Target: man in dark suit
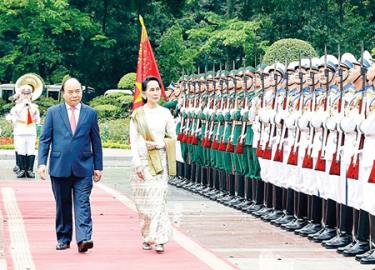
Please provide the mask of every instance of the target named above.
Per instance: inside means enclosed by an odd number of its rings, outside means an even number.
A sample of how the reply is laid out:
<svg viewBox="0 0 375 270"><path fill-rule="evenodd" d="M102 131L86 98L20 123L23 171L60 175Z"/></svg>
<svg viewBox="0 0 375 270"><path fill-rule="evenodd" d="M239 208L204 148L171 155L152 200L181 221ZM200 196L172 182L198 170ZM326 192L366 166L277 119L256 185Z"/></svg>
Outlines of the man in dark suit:
<svg viewBox="0 0 375 270"><path fill-rule="evenodd" d="M74 213L76 237L79 252L84 252L93 247L92 234L92 223L89 197L93 186L93 181L100 181L103 167L102 160L102 146L99 132L97 112L92 108L81 103L82 95L82 88L80 82L73 77L63 83L62 89L65 103L53 106L48 109L39 143L39 175L42 180L46 180L46 167L49 151L50 153L49 172L56 204L56 216L57 250L69 249L72 238L72 200L74 204Z"/></svg>

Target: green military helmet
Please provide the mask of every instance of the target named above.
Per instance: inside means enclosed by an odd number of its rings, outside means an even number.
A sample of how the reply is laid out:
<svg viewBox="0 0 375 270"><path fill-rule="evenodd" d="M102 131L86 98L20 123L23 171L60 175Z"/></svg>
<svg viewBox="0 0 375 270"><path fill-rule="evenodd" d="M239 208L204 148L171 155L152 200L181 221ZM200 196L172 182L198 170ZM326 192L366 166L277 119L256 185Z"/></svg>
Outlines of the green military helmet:
<svg viewBox="0 0 375 270"><path fill-rule="evenodd" d="M253 77L255 72L255 68L251 66L246 66L248 67L244 68L245 75L248 77Z"/></svg>
<svg viewBox="0 0 375 270"><path fill-rule="evenodd" d="M256 73L260 74L261 73L263 72L263 74L268 74L266 73L265 72L266 67L268 66L263 63L259 64L258 64L256 68Z"/></svg>
<svg viewBox="0 0 375 270"><path fill-rule="evenodd" d="M215 79L217 79L221 78L221 75L223 71L222 70L218 70L220 71L217 71L215 75Z"/></svg>
<svg viewBox="0 0 375 270"><path fill-rule="evenodd" d="M227 78L225 77L229 76L229 71L225 70L223 70L220 75L221 78Z"/></svg>
<svg viewBox="0 0 375 270"><path fill-rule="evenodd" d="M245 69L246 68L242 67L238 69L237 68L235 76L240 77L242 77L244 75Z"/></svg>
<svg viewBox="0 0 375 270"><path fill-rule="evenodd" d="M197 80L198 78L198 81L204 82L206 79L206 74L205 73L202 73L197 75L198 76Z"/></svg>
<svg viewBox="0 0 375 270"><path fill-rule="evenodd" d="M234 78L237 74L237 70L231 70L228 75L228 77Z"/></svg>
<svg viewBox="0 0 375 270"><path fill-rule="evenodd" d="M206 73L206 80L211 81L214 79L215 75L216 74L212 71L210 71Z"/></svg>

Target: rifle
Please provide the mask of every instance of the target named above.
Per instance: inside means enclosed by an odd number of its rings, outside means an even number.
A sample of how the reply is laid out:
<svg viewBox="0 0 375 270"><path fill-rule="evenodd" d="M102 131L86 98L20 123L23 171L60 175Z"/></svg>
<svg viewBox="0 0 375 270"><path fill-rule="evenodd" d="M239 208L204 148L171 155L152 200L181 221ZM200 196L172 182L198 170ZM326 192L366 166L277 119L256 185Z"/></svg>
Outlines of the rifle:
<svg viewBox="0 0 375 270"><path fill-rule="evenodd" d="M345 136L344 131L343 133L341 129L338 129L337 134L337 139L336 150L333 156L329 173L331 175L338 175L338 177L341 173L341 156L340 154L342 145L343 145L345 138ZM343 114L343 109L344 111L343 104L344 106L343 97L344 90L343 85L343 71L341 67L341 62L340 45L338 48L339 64L338 73L340 80L339 86L340 88L340 98L338 104L338 113L339 115Z"/></svg>
<svg viewBox="0 0 375 270"><path fill-rule="evenodd" d="M191 128L192 129L188 130L187 141L188 144L192 144L193 142L194 130L196 122L195 113L195 109L197 108L199 100L197 93L197 89L196 84L197 86L197 81L194 81L193 84L193 90L194 88L193 94L194 92L193 103L192 108L193 108L191 117L192 119L192 123ZM200 72L200 68L198 65L198 75Z"/></svg>
<svg viewBox="0 0 375 270"><path fill-rule="evenodd" d="M296 127L294 143L291 148L287 163L290 165L293 165L297 166L298 164L299 143L301 135L301 132L297 125ZM299 70L300 88L300 92L298 108L298 109L301 115L302 114L303 102L303 78L303 74L301 70L302 66L301 65L301 57L300 55L299 62Z"/></svg>
<svg viewBox="0 0 375 270"><path fill-rule="evenodd" d="M222 66L220 63L220 82L219 80L220 87L219 106L219 110L222 111L224 106L223 93L223 81L221 78L222 70ZM216 134L214 135L212 148L215 150L218 150L220 144L219 143L218 139L219 139L221 123L222 122L218 121L218 125L217 127ZM212 125L212 129L211 134L213 131L214 125L213 127Z"/></svg>
<svg viewBox="0 0 375 270"><path fill-rule="evenodd" d="M228 121L225 121L225 115L223 115L224 119L224 126L223 135L222 137L219 145L218 148L219 151L226 151L227 145L227 143L225 143L224 139L226 131L228 125ZM224 106L223 110L229 108L229 85L228 78L226 75L225 80L227 86L226 93L227 93L225 102L223 108ZM224 96L222 101L223 103L224 101ZM219 130L218 131L219 133Z"/></svg>
<svg viewBox="0 0 375 270"><path fill-rule="evenodd" d="M368 179L368 183L370 183L374 184L375 182L375 160L373 160L373 165ZM372 109L371 108L371 101L368 105L368 112L367 112L368 114L367 115L371 114L369 113L374 113ZM371 79L372 81L375 79Z"/></svg>
<svg viewBox="0 0 375 270"><path fill-rule="evenodd" d="M244 118L242 120L242 124L240 136L238 137L237 144L235 152L238 154L242 154L244 151L244 146L243 142L245 137L245 132L247 123L247 119L246 122ZM248 100L249 94L246 94L247 88L247 79L248 79L246 75L246 60L245 58L244 63L243 80L244 84L243 88L245 99L244 97L244 102L243 106L245 111L248 111L249 107L248 104Z"/></svg>
<svg viewBox="0 0 375 270"><path fill-rule="evenodd" d="M274 135L276 128L276 124L270 124L271 126L269 131L269 135L268 140L266 143L265 148L263 151L263 158L269 160L271 159L272 155L272 143L271 141ZM278 80L278 75L276 71L276 62L275 60L274 67L274 80L275 84L274 89L275 92L272 103L272 110L274 110L276 109L276 114L277 112L278 107L276 103Z"/></svg>
<svg viewBox="0 0 375 270"><path fill-rule="evenodd" d="M233 109L234 113L233 115L231 133L228 139L228 141L226 151L229 152L233 153L235 149L234 148L233 139L235 127L235 114L238 108L238 98L237 85L237 81L236 74L234 74L233 83L234 81L234 107ZM233 70L235 70L235 63L233 60Z"/></svg>
<svg viewBox="0 0 375 270"><path fill-rule="evenodd" d="M185 79L186 79L184 74L184 70L183 71L182 79L183 78L182 84L184 94L183 92L183 94L182 108L186 109L186 83ZM183 130L184 132L185 116L184 118L181 112L181 125L179 133L177 137L177 140L181 142L182 142L184 133Z"/></svg>
<svg viewBox="0 0 375 270"><path fill-rule="evenodd" d="M326 172L325 148L327 142L329 130L323 126L323 138L321 148L318 153L318 156L315 168L316 169L314 170ZM325 45L324 65L324 72L326 79L326 84L325 82L326 88L326 97L324 103L324 110L327 111L328 96L329 90L329 72L327 68L327 48Z"/></svg>
<svg viewBox="0 0 375 270"><path fill-rule="evenodd" d="M256 154L257 157L263 157L263 149L261 144L261 140L263 132L264 132L264 126L260 120L259 118L260 124L260 135L257 147ZM265 104L264 105L265 100L264 95L265 94L264 77L263 68L261 67L260 71L261 89L262 92L261 97L262 95L261 104L261 108L264 108ZM260 64L262 61L262 59L260 59Z"/></svg>
<svg viewBox="0 0 375 270"><path fill-rule="evenodd" d="M188 129L191 121L191 117L189 117L189 113L187 109L186 111L186 115L187 121L184 126L184 128L182 140L183 143L188 143L189 140L188 135ZM188 91L186 95L186 108L188 109L193 107L194 103L194 99L191 99L189 95L191 95L190 94L191 78L190 79L187 83L187 91Z"/></svg>
<svg viewBox="0 0 375 270"><path fill-rule="evenodd" d="M208 92L208 100L206 106L208 107L206 123L206 127L204 136L202 140L202 147L209 148L211 147L211 142L209 138L210 128L210 124L213 125L213 121L210 121L210 117L209 112L215 104L210 104L215 102L213 101L215 100L211 100L211 95L213 95L213 99L215 98L214 95L215 95L216 87L216 83L214 80L214 78L211 79L213 79L213 83L214 89L213 94L209 94ZM206 81L206 87L208 91L209 89L209 84L207 79ZM213 65L213 74L215 74L215 62Z"/></svg>
<svg viewBox="0 0 375 270"><path fill-rule="evenodd" d="M311 156L313 142L314 142L315 133L315 129L310 122L309 139L309 143L306 148L305 151L305 155L303 161L302 167L305 168L312 169L313 167L313 160ZM315 112L316 110L316 105L315 86L315 81L314 74L312 71L312 62L311 58L309 59L310 65L310 73L309 73L312 83L312 105L309 110Z"/></svg>
<svg viewBox="0 0 375 270"><path fill-rule="evenodd" d="M283 141L286 135L287 128L283 119L282 118L281 125L281 132L273 160L277 162L283 162L284 150L283 145ZM283 110L285 111L288 107L288 91L289 93L288 87L289 80L288 82L288 71L287 69L288 65L288 61L286 57L285 63L286 71L284 75L285 81L285 95L283 103Z"/></svg>
<svg viewBox="0 0 375 270"><path fill-rule="evenodd" d="M199 143L198 135L200 128L201 120L199 115L200 114L196 115L196 119L195 128L192 135L191 144L196 145ZM197 109L201 108L203 99L202 88L202 82L200 81L199 72L198 70L198 88L199 92L198 101L198 105L196 106L196 110ZM199 109L198 112L199 114ZM199 71L199 68L198 69Z"/></svg>
<svg viewBox="0 0 375 270"><path fill-rule="evenodd" d="M356 133L356 149L358 149L359 150L355 152L351 158L351 162L347 171L347 175L346 175L348 178L358 180L359 170L359 153L363 148L365 136L357 129ZM366 94L366 74L367 70L363 63L364 53L364 46L362 41L361 52L361 65L362 87L362 95L359 108L359 114L364 118L366 117L365 113L367 105L365 104L366 100L365 98Z"/></svg>

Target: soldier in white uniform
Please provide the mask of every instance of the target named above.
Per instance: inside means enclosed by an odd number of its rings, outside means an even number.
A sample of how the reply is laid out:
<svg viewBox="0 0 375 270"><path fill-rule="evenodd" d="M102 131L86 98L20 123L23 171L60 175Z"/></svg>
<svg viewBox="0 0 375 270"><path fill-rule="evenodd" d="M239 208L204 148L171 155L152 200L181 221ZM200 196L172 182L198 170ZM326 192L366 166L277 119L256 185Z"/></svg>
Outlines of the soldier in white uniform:
<svg viewBox="0 0 375 270"><path fill-rule="evenodd" d="M13 133L14 135L14 145L19 158L19 165L20 169L17 174L17 178L21 178L25 177L30 178L36 178L33 170L35 158L36 129L36 124L40 124L40 116L37 104L32 103L34 88L33 84L23 84L17 91L19 95L17 104L12 108L8 117L7 118L13 123L14 127Z"/></svg>

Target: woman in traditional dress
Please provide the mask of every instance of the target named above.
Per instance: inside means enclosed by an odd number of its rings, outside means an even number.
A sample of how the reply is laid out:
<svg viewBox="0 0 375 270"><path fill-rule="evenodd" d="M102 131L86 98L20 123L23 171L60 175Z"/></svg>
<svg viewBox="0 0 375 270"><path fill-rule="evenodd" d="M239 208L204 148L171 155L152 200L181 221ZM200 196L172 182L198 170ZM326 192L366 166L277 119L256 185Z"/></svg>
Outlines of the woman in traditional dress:
<svg viewBox="0 0 375 270"><path fill-rule="evenodd" d="M142 248L145 250L151 250L153 245L158 254L164 252L164 245L169 241L172 231L171 225L166 207L167 192L169 175L175 175L175 142L176 134L174 120L169 110L159 105L158 104L161 94L161 85L158 79L154 77L147 77L142 84L142 96L145 102L144 106L137 109L132 113L130 124L130 136L131 148L135 173L132 178L132 183L134 199L139 215L141 226L141 232L143 240Z"/></svg>

